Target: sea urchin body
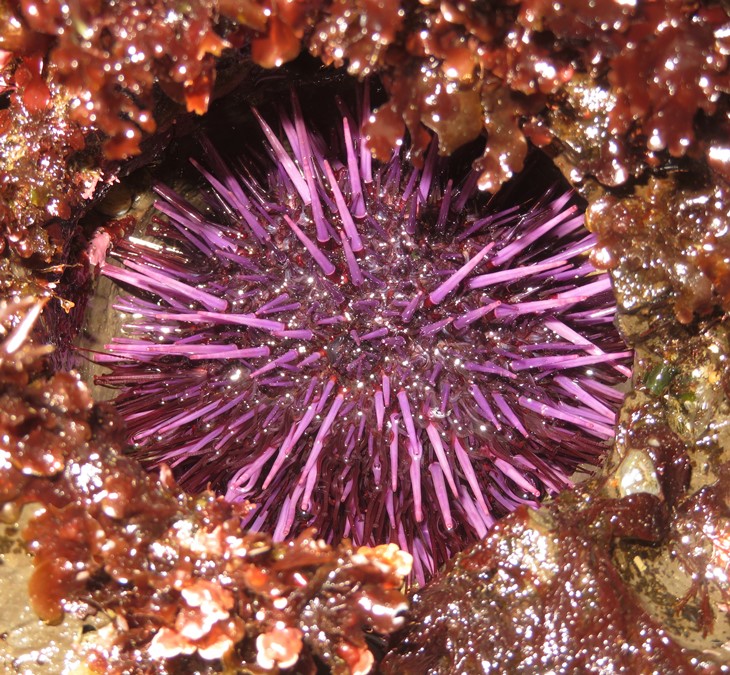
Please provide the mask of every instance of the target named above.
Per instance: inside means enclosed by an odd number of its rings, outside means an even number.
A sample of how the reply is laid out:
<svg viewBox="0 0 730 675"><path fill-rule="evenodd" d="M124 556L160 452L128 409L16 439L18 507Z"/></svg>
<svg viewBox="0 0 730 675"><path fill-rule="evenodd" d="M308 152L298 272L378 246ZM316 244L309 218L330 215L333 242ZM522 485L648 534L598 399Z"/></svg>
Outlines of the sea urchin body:
<svg viewBox="0 0 730 675"><path fill-rule="evenodd" d="M332 144L306 122L295 98L291 115L280 113L281 137L257 114L265 139L266 159L254 152L229 165L204 141L206 168L196 163L209 186L202 212L167 187L158 186L160 218L153 227L154 241L131 238L116 245L114 255L124 266L105 264L102 271L134 292L114 305L130 317L125 336L114 339L101 359L112 368L101 383L121 389L115 403L127 421L131 440L145 462L172 464L183 484L194 491L210 483L234 499L248 499L256 505L245 525L284 537L311 525L330 542L349 536L357 545L394 542L413 553L416 577L422 580L468 542L483 536L498 515L570 485L569 477L579 466L596 463L611 435L620 395L613 386L628 374L627 357L613 325L614 306L608 276L596 272L585 256L594 241L569 193L548 197L530 207L485 214L473 172L457 183L432 147L422 170L408 166L406 149L384 164L372 164L356 119L344 109Z"/></svg>

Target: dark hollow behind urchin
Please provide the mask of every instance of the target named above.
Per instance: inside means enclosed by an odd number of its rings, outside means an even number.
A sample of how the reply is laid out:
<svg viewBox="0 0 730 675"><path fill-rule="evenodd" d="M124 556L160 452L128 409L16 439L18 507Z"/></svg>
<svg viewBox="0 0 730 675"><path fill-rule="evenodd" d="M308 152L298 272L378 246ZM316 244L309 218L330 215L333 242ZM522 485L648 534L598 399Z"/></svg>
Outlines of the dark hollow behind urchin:
<svg viewBox="0 0 730 675"><path fill-rule="evenodd" d="M149 465L170 464L185 487L195 492L210 483L233 500L250 500L255 505L244 526L273 532L279 540L312 525L329 542L350 536L357 545L393 542L414 554L414 578L422 582L464 545L481 537L501 514L569 486L574 471L598 463L612 431L622 395L615 388L629 373L626 352L613 324L615 306L607 274L597 272L586 258L595 238L584 230L582 214L571 193L554 191L531 203L494 210L476 188L477 174L438 157L433 143L421 170L410 165L406 146L383 165L371 161L361 123L370 112L367 93L354 116L340 101L338 123L327 133L305 118L295 95L289 110L278 111L279 133L255 111L265 138L252 140L246 152L225 161L205 138L201 163L191 159L207 182L200 210L167 186L157 185L159 214L145 237L118 241L102 272L132 292L114 304L127 318L123 337L115 337L98 358L112 370L97 381L120 390L116 401L139 457Z"/></svg>

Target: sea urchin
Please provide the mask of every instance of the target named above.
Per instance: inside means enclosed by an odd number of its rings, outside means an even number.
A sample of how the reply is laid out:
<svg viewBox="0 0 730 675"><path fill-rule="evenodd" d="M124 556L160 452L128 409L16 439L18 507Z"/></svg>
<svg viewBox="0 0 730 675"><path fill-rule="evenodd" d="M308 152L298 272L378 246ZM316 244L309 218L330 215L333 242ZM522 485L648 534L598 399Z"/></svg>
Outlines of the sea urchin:
<svg viewBox="0 0 730 675"><path fill-rule="evenodd" d="M128 424L130 438L145 463L170 463L185 486L195 491L210 483L232 499L248 499L256 505L245 526L272 531L277 539L313 525L328 542L350 536L357 545L394 542L413 553L415 575L421 581L468 542L483 536L498 515L570 485L570 476L579 466L596 463L611 435L620 394L613 387L628 374L627 358L613 324L614 306L608 277L593 268L585 255L594 242L570 193L548 196L529 207L484 213L485 196L476 191L476 173L452 178L433 144L422 169L411 167L404 147L385 164L372 163L359 122L343 107L330 144L306 121L294 96L291 114L280 112L281 136L254 110L264 135L265 157L254 149L228 165L204 139L205 167L192 160L209 185L201 211L166 186L157 185L159 217L150 231L157 239L130 238L115 245L113 255L123 266L106 263L102 272L134 292L114 305L129 316L124 337L114 338L100 358L112 369L100 382L121 389L115 403Z"/></svg>

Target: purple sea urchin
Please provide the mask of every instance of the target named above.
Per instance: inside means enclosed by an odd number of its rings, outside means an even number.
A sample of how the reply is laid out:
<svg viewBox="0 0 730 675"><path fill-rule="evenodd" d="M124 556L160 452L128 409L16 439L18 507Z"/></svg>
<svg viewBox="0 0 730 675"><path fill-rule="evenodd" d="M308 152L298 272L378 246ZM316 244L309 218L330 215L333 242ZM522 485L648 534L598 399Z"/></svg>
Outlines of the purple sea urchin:
<svg viewBox="0 0 730 675"><path fill-rule="evenodd" d="M467 542L483 536L499 514L570 485L570 475L582 465L596 463L612 430L620 395L613 386L630 372L613 322L614 306L608 276L596 272L585 256L594 241L569 193L547 197L530 207L485 214L473 171L460 180L443 172L433 144L422 171L409 166L405 149L383 164L372 164L358 121L344 109L334 151L305 120L295 98L292 116L282 113L280 138L257 112L269 159L257 159L255 151L229 166L205 140L206 168L193 160L212 189L206 193L207 209L198 210L169 188L159 185L157 209L168 218L155 223L156 242L131 238L116 245L114 255L124 266L104 264L103 273L135 291L114 305L131 317L124 337L115 338L100 358L112 368L100 381L121 390L116 402L141 457L151 464L170 463L185 486L195 491L210 483L234 499L249 499L257 505L244 525L273 532L278 539L311 525L329 542L350 536L357 544L394 542L413 553L416 578L423 580Z"/></svg>

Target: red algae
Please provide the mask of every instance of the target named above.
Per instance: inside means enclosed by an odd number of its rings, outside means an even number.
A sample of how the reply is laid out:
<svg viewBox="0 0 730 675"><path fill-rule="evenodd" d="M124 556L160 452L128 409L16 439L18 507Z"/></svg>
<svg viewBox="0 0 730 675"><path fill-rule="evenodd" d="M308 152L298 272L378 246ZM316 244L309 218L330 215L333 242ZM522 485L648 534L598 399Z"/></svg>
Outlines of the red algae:
<svg viewBox="0 0 730 675"><path fill-rule="evenodd" d="M543 0L499 1L488 6L447 1L412 4L365 0L332 3L254 0L217 6L207 0L196 0L183 8L150 0L102 4L82 2L72 11L57 3L40 7L32 0L3 4L0 39L7 89L16 91L6 116L9 124L23 107L45 111L55 83L74 101L66 116L104 134L107 157L126 157L140 152L140 141L157 127L156 85L191 111L205 113L214 94L218 58L251 61L265 67L279 66L307 49L325 63L342 66L359 79L375 73L382 79L390 99L373 114L368 136L373 154L385 162L407 128L414 149L413 160L418 166L434 132L444 155L480 135L487 136L484 156L477 161L481 188L494 191L524 166L528 143L574 147L583 173L609 186L621 185L672 157L702 157L721 175L728 175L722 132L728 81L727 11L722 5L673 1L635 4L608 0L593 3L588 14L576 0L552 4ZM576 78L583 82L583 93L600 92L611 101L600 123L586 126L574 104ZM53 119L40 119L12 144L20 149L25 141L54 131ZM16 221L25 220L26 202L6 199ZM69 153L58 152L53 160L68 163ZM599 133L601 145L590 142Z"/></svg>
<svg viewBox="0 0 730 675"><path fill-rule="evenodd" d="M455 559L440 580L414 595L410 625L394 639L394 647L383 664L382 673L414 674L419 673L576 672L687 673L712 672L712 666L703 667L698 657L682 649L657 622L650 617L618 575L605 548L598 544L585 523L575 522L575 514L546 508L534 514L523 508L504 519L484 541ZM626 502L626 518L631 520L653 505L651 498Z"/></svg>
<svg viewBox="0 0 730 675"><path fill-rule="evenodd" d="M14 66L14 86L26 105L40 109L48 103L48 89L40 73L46 69L48 77L75 97L71 118L106 134L105 153L108 158L118 159L139 153L142 136L155 131L155 84L183 103L188 111L202 114L207 110L213 91L216 73L215 59L231 46L250 46L253 60L266 67L277 66L298 56L304 31L317 4L253 2L215 4L206 0L195 0L182 7L172 3L141 0L119 3L101 3L85 0L70 7L56 2L40 3L35 0L13 0L2 8L6 26L0 30L0 47L19 56L21 61Z"/></svg>
<svg viewBox="0 0 730 675"><path fill-rule="evenodd" d="M588 15L581 3L515 2L491 3L488 10L475 4L444 2L425 3L409 12L406 28L381 57L379 70L391 97L387 108L401 115L417 147L426 148L427 109L438 97L444 75L451 99L473 89L480 92L487 139L480 186L491 191L520 169L524 161L525 135L542 145L548 140L534 135L534 124L552 109L579 121L562 94L576 75L590 79L590 88L601 88L607 80L614 103L609 112L610 151L594 157L594 175L609 185L625 184L632 172L611 167L624 156L637 158L643 168L654 164L656 153L666 150L675 157L695 153L697 113L721 117L721 96L729 90L725 30L727 12L718 6L704 7L678 2L631 4L607 0L592 4ZM341 60L353 74L363 74L373 69L360 58L347 59L351 49L357 53L359 37L354 33L352 41L337 43ZM444 107L438 111L442 128L467 126L472 116L469 108ZM392 124L379 125L376 112L372 146L379 157L392 135ZM332 17L325 18L313 35L313 53L321 53ZM443 144L442 152L452 152L460 141ZM560 141L570 143L571 138L554 134Z"/></svg>
<svg viewBox="0 0 730 675"><path fill-rule="evenodd" d="M2 249L7 245L13 254L23 260L34 256L46 262L59 258L65 244L59 230L48 225L71 218L73 212L83 201L81 195L87 183L100 175L99 171L84 167L83 160L75 165L71 158L81 158L86 142L80 126L69 119L69 98L56 90L48 104L35 109L19 102L11 109L0 110L0 157L0 224L2 228ZM86 154L93 157L93 149Z"/></svg>

